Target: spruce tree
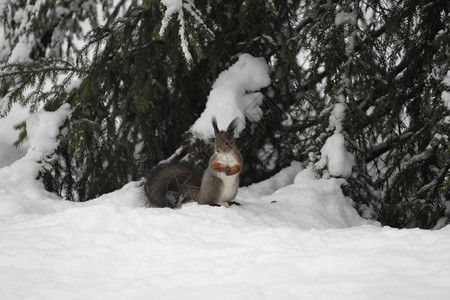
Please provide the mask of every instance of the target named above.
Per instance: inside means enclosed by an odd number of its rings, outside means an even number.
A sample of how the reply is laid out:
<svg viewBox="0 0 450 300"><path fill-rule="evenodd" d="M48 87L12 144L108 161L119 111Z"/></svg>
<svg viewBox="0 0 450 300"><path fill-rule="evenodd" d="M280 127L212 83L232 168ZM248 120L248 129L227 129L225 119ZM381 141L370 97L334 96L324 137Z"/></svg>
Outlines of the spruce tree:
<svg viewBox="0 0 450 300"><path fill-rule="evenodd" d="M330 133L328 121L336 101L341 101L345 106L345 117L342 124L347 147L356 157L357 163L344 189L356 203L362 213L369 214L386 224L398 227L408 226L431 227L444 214L449 196L448 186L449 170L449 144L445 132L449 132L449 107L443 99L448 86L443 83L448 74L449 26L449 1L434 1L425 6L421 1L403 1L393 6L379 1L343 1L331 3L323 0L305 10L308 22L300 34L311 56L309 74L324 74L324 80L319 83L324 91L324 109L318 113L322 128L317 133L329 133L319 137L319 142L310 156L314 162L320 157L319 148ZM324 24L316 20L327 20Z"/></svg>
<svg viewBox="0 0 450 300"><path fill-rule="evenodd" d="M73 201L84 201L114 190L131 180L139 180L159 162L170 157L175 160L188 156L193 162L204 165L208 158L208 145L188 134L188 129L203 111L211 86L220 73L234 63L241 52L264 57L269 64L273 84L264 90L263 119L258 122L249 122L239 141L245 162L240 184L245 185L268 178L295 159L310 164L320 176L334 176L319 151L336 133L344 138L346 151L354 156L355 164L343 188L362 215L380 220L384 224L399 227L432 227L444 215L450 196L449 100L450 4L444 0L429 2L411 0L392 3L376 1L298 1L257 0L249 1L112 1L58 1L52 0L29 2L15 0L7 2L0 11L4 43L0 45L0 113L5 116L14 102L28 106L32 112L42 106L52 111L64 103L70 103L73 112L61 130L59 148L43 161L40 175L47 189Z"/></svg>

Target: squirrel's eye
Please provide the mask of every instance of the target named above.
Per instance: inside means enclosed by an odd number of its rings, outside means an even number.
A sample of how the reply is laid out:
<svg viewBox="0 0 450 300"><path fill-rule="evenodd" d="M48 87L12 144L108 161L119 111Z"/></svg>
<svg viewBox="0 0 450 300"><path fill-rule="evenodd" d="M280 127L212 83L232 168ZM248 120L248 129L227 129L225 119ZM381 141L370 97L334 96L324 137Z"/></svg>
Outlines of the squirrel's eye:
<svg viewBox="0 0 450 300"><path fill-rule="evenodd" d="M227 141L225 141L225 145L227 145L228 147L229 143L228 141Z"/></svg>

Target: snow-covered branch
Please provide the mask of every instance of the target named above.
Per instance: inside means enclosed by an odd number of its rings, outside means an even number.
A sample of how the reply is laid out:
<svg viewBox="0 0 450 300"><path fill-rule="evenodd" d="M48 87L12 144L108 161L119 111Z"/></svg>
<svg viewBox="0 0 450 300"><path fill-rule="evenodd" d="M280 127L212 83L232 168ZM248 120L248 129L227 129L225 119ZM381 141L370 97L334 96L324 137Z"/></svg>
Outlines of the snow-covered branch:
<svg viewBox="0 0 450 300"><path fill-rule="evenodd" d="M189 49L190 44L190 40L195 39L196 30L201 29L209 38L214 38L214 33L208 28L203 20L203 17L200 11L195 7L194 0L161 0L161 3L166 7L159 32L159 36L164 36L166 30L173 15L177 15L177 19L179 27L178 32L180 39L180 45L184 56L187 62L190 63L194 60ZM188 25L194 28L195 30L189 30ZM188 21L189 17L193 19Z"/></svg>

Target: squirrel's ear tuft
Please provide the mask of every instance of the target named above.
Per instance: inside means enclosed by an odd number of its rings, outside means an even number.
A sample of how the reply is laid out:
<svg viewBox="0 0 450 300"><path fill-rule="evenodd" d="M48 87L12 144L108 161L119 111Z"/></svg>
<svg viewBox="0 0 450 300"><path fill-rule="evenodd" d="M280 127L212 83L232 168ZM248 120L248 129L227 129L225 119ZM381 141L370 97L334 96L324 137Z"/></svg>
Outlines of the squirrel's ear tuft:
<svg viewBox="0 0 450 300"><path fill-rule="evenodd" d="M238 118L237 116L236 118L232 120L232 121L229 125L227 129L227 132L232 135L234 135L236 129Z"/></svg>
<svg viewBox="0 0 450 300"><path fill-rule="evenodd" d="M216 136L219 131L217 124L217 120L216 120L215 116L212 116L212 125L214 129L215 134Z"/></svg>

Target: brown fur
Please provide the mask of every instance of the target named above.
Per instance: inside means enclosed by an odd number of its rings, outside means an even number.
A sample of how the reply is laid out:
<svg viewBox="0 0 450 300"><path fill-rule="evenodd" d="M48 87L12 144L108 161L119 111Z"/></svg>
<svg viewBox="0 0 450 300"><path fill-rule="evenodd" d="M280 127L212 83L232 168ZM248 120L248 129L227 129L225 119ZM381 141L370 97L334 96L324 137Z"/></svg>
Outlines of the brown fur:
<svg viewBox="0 0 450 300"><path fill-rule="evenodd" d="M231 122L226 131L221 131L218 129L216 119L212 118L212 124L215 132L214 153L210 159L209 165L203 176L200 194L197 202L201 204L218 205L222 202L229 202L234 199L237 192L238 184L233 184L230 186L224 186L224 182L223 177L218 173L223 173L227 176L231 176L236 175L240 172L243 160L239 150L235 144L234 133L236 126L237 119L235 119ZM236 163L236 164L232 166L223 164L220 160L220 156L224 155L230 155ZM231 188L232 190L225 191L224 188ZM234 179L238 181L238 178Z"/></svg>
<svg viewBox="0 0 450 300"><path fill-rule="evenodd" d="M190 200L196 200L199 194L201 182L201 174L194 166L187 164L165 164L157 167L151 172L147 178L147 181L144 187L145 193L149 202L147 206L166 207L176 207Z"/></svg>
<svg viewBox="0 0 450 300"><path fill-rule="evenodd" d="M209 165L201 178L198 171L192 165L184 164L165 164L154 168L148 177L144 188L148 201L148 206L159 207L177 207L190 200L196 201L200 204L206 204L217 206L224 202L231 204L239 204L233 200L237 192L239 180L238 175L241 170L243 162L242 157L235 143L234 135L237 119L235 119L231 122L226 131L219 131L216 120L213 117L212 124L215 132L214 153L210 158ZM223 156L232 160L230 161L223 161Z"/></svg>

